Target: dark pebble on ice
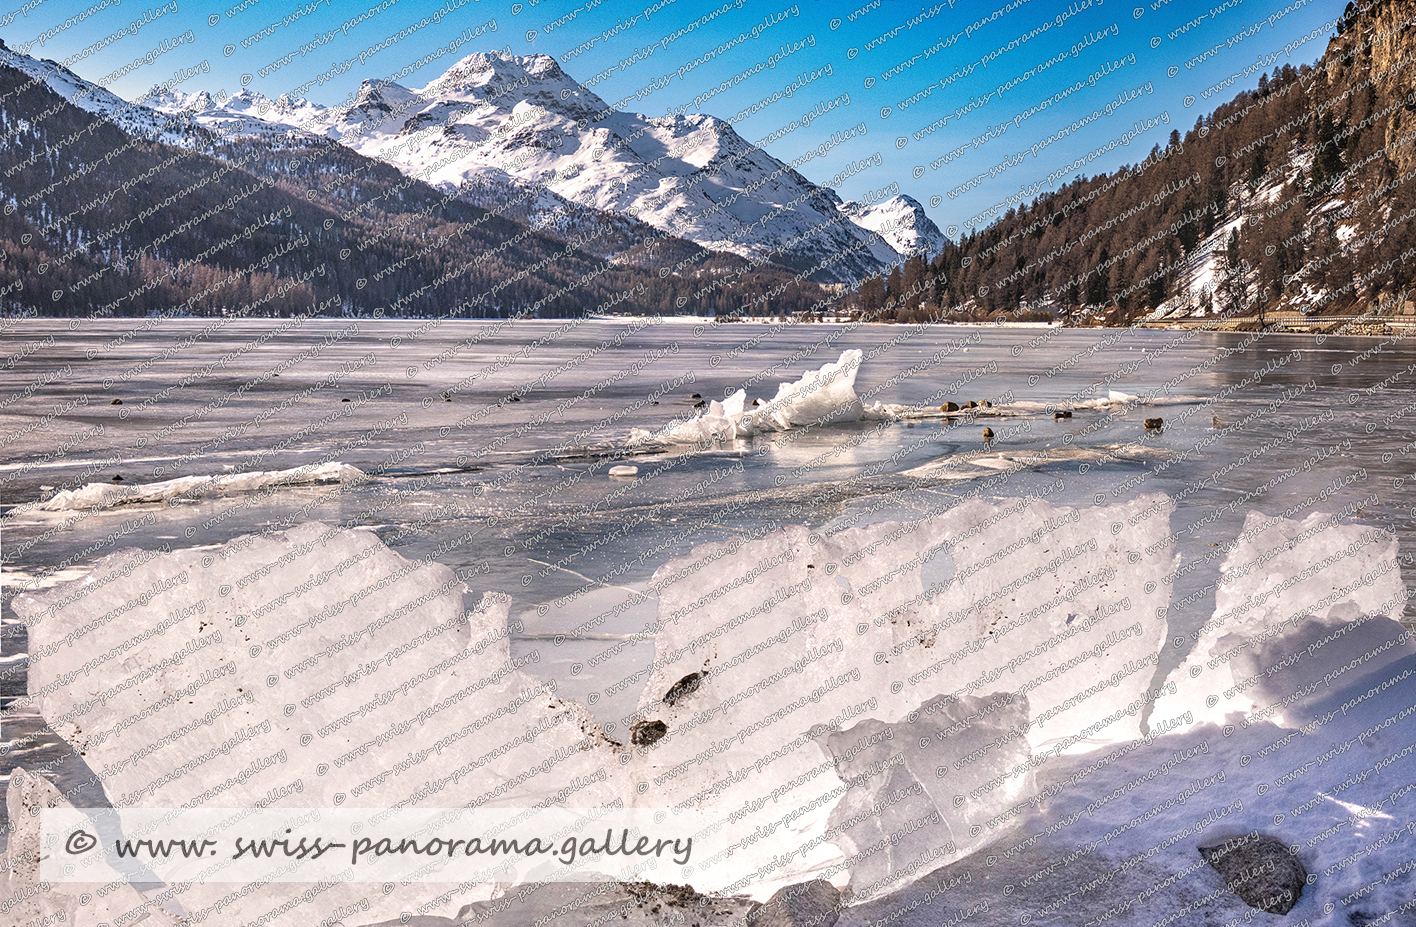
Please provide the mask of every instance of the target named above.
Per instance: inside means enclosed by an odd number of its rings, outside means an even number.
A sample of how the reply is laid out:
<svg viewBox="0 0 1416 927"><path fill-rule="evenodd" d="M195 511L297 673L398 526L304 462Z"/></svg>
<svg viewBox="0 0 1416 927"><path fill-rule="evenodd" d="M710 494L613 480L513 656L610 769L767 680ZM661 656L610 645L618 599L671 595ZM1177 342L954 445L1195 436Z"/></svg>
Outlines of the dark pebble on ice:
<svg viewBox="0 0 1416 927"><path fill-rule="evenodd" d="M982 436L985 441L994 439L994 433L991 428L984 428Z"/></svg>
<svg viewBox="0 0 1416 927"><path fill-rule="evenodd" d="M1163 419L1159 417L1149 418L1144 420L1144 427L1148 430L1158 430L1162 428L1163 424Z"/></svg>
<svg viewBox="0 0 1416 927"><path fill-rule="evenodd" d="M112 482L122 482L124 478L120 475L116 475L112 477Z"/></svg>
<svg viewBox="0 0 1416 927"><path fill-rule="evenodd" d="M959 406L955 403L950 401L942 404L940 408L941 412L955 412L959 410Z"/></svg>
<svg viewBox="0 0 1416 927"><path fill-rule="evenodd" d="M669 688L662 700L666 705L672 705L696 691L700 686L705 673L701 672L694 672L683 677Z"/></svg>
<svg viewBox="0 0 1416 927"><path fill-rule="evenodd" d="M512 396L508 397L508 401L513 402L520 402L521 400L519 396Z"/></svg>
<svg viewBox="0 0 1416 927"><path fill-rule="evenodd" d="M667 726L663 721L655 720L653 721L639 721L634 723L631 728L631 743L636 746L649 746L661 739L667 732Z"/></svg>
<svg viewBox="0 0 1416 927"><path fill-rule="evenodd" d="M1270 835L1254 832L1214 845L1197 847L1204 860L1220 874L1229 888L1251 907L1270 913L1285 915L1295 906L1300 897L1308 875L1300 860L1281 840Z"/></svg>
<svg viewBox="0 0 1416 927"><path fill-rule="evenodd" d="M983 408L992 408L992 402L987 400L983 400L979 402L979 406Z"/></svg>
<svg viewBox="0 0 1416 927"><path fill-rule="evenodd" d="M978 403L971 400L964 404L963 409L973 409L978 407Z"/></svg>
<svg viewBox="0 0 1416 927"><path fill-rule="evenodd" d="M701 395L697 393L692 393L694 394L691 394L690 398L695 399L700 399Z"/></svg>
<svg viewBox="0 0 1416 927"><path fill-rule="evenodd" d="M700 399L693 404L693 408L702 408L707 404L706 401Z"/></svg>
<svg viewBox="0 0 1416 927"><path fill-rule="evenodd" d="M776 892L767 902L753 908L745 920L750 927L832 927L839 918L842 903L839 891L827 881L816 880L785 887Z"/></svg>
<svg viewBox="0 0 1416 927"><path fill-rule="evenodd" d="M123 405L123 400L116 398L111 401L110 405Z"/></svg>
<svg viewBox="0 0 1416 927"><path fill-rule="evenodd" d="M341 402L346 403L351 402L352 400L346 397L341 399Z"/></svg>
<svg viewBox="0 0 1416 927"><path fill-rule="evenodd" d="M1071 410L1063 410L1054 412L1054 420L1065 419L1069 419L1073 417L1073 414Z"/></svg>

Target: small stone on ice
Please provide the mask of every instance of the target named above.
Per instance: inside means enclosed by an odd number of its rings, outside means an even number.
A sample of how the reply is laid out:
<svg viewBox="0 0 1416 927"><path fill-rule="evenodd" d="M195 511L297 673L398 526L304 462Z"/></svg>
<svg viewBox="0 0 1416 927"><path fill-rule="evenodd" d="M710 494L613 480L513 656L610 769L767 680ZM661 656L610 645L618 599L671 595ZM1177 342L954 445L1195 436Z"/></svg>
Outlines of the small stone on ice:
<svg viewBox="0 0 1416 927"><path fill-rule="evenodd" d="M612 477L632 477L637 476L638 468L634 466L622 465L611 467L607 474Z"/></svg>

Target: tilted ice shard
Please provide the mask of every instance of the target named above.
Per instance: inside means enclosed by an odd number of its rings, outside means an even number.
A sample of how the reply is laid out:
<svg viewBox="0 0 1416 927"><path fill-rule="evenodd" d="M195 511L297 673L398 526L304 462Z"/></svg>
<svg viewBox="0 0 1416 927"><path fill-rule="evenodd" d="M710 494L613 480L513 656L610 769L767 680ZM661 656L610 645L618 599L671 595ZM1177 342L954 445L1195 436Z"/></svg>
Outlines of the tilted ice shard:
<svg viewBox="0 0 1416 927"><path fill-rule="evenodd" d="M883 894L907 879L927 872L996 838L985 826L1000 805L1010 805L1034 794L1028 742L1020 733L1028 725L1028 699L995 692L986 697L935 696L895 724L868 719L824 737L838 775L849 788L830 815L827 832L852 862L850 883L856 901ZM955 800L986 784L998 769L1024 769L986 802Z"/></svg>
<svg viewBox="0 0 1416 927"><path fill-rule="evenodd" d="M1308 721L1305 704L1351 684L1356 678L1416 652L1409 635L1398 621L1408 596L1400 576L1397 540L1382 528L1340 523L1336 516L1315 512L1300 520L1250 513L1221 566L1214 616L1192 635L1193 647L1187 661L1169 676L1175 692L1156 701L1156 716L1167 718L1190 711L1197 722L1221 723L1231 711L1285 725Z"/></svg>

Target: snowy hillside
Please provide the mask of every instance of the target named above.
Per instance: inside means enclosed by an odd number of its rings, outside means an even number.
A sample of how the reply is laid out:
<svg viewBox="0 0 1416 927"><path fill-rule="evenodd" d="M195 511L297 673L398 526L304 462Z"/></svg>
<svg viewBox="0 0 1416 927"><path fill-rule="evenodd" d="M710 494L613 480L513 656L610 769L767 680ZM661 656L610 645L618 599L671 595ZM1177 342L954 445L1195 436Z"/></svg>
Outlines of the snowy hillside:
<svg viewBox="0 0 1416 927"><path fill-rule="evenodd" d="M148 101L127 102L103 87L86 80L54 61L36 59L13 51L0 40L0 64L15 68L36 82L46 86L74 106L103 117L130 134L177 145L190 145L190 132L184 119L176 118L143 104Z"/></svg>

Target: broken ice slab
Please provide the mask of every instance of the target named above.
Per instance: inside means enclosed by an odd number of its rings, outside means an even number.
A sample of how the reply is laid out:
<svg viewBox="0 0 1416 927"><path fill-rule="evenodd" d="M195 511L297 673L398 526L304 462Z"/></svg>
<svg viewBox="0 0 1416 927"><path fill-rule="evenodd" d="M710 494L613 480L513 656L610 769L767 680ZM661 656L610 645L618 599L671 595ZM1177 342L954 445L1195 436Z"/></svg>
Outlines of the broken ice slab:
<svg viewBox="0 0 1416 927"><path fill-rule="evenodd" d="M896 723L868 719L825 736L824 743L847 790L830 814L827 833L852 863L849 882L856 902L879 896L913 876L923 875L996 839L988 823L998 807L1011 805L1032 795L1034 789L1029 747L1023 734L1029 717L1028 699L1005 692L981 697L933 697ZM1021 769L983 802L967 798L1003 769Z"/></svg>

